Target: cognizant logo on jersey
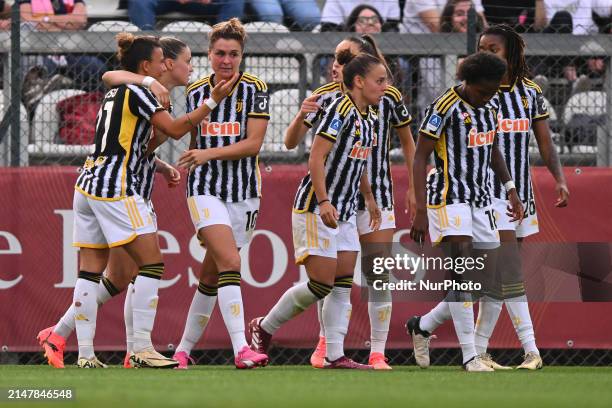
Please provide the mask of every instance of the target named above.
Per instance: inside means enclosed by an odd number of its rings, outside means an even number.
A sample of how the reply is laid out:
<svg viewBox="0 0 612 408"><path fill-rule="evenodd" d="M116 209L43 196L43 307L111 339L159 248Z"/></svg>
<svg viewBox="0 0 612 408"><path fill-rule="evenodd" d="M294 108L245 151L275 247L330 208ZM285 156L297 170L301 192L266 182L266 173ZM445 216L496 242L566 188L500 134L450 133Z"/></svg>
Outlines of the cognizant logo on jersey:
<svg viewBox="0 0 612 408"><path fill-rule="evenodd" d="M525 118L519 119L504 119L501 113L499 113L498 118L499 130L504 133L517 132L528 132L530 128L530 120Z"/></svg>
<svg viewBox="0 0 612 408"><path fill-rule="evenodd" d="M472 127L469 133L469 140L468 147L472 148L473 147L479 147L492 144L493 143L496 131L492 130L487 132L477 132L476 128Z"/></svg>
<svg viewBox="0 0 612 408"><path fill-rule="evenodd" d="M201 136L211 136L215 137L224 136L239 136L241 133L241 126L240 122L202 122L201 127Z"/></svg>
<svg viewBox="0 0 612 408"><path fill-rule="evenodd" d="M361 141L357 141L353 146L350 153L349 152L349 157L359 160L366 160L370 153L371 149L370 147L362 147L362 145Z"/></svg>

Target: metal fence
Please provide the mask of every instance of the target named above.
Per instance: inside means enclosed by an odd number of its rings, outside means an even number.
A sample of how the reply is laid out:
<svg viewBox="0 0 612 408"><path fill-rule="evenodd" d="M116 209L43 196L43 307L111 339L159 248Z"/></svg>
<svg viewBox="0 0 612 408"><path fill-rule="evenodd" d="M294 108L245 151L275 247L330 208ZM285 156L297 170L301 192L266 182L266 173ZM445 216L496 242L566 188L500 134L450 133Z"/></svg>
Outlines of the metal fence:
<svg viewBox="0 0 612 408"><path fill-rule="evenodd" d="M58 103L72 96L104 91L99 77L106 69L115 69L116 31L136 29L127 22L95 23L86 31L52 32L35 31L32 26L14 21L12 32L0 32L0 58L3 74L0 107L3 122L0 126L0 166L48 165L61 164L80 165L85 154L90 151L93 133L84 133L84 138L67 138L60 130L70 124L70 115L58 108ZM553 137L563 164L583 166L609 166L612 161L611 134L609 126L612 121L612 76L609 71L612 52L612 35L579 36L568 34L525 34L529 63L537 81L543 88L550 112ZM349 34L334 32L291 32L283 26L269 23L248 23L249 35L242 69L266 81L271 93L271 118L262 151L262 160L296 162L304 160L309 144L308 140L296 150L287 152L282 143L283 133L306 95L327 80L327 72L335 45ZM475 34L468 40L467 34L414 34L383 33L375 35L379 45L394 67L395 84L401 91L415 119L413 126L417 126L425 108L437 95L456 82L455 75L458 61L474 48ZM209 26L203 23L178 22L170 24L154 34L175 36L184 40L192 49L194 72L192 79L205 75L210 69L207 54ZM187 145L186 139L161 146L161 157L174 163ZM183 88L173 90L172 99L176 116L185 111ZM541 163L534 137L532 139L533 163ZM391 158L401 160L401 149L393 149ZM568 77L569 70L578 78Z"/></svg>

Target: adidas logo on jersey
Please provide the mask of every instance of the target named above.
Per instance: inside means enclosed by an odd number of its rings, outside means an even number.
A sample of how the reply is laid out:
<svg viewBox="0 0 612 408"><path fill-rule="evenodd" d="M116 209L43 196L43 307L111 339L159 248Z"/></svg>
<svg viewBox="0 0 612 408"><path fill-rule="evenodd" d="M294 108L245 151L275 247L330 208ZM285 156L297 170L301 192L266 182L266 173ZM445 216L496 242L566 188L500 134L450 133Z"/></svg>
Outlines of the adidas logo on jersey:
<svg viewBox="0 0 612 408"><path fill-rule="evenodd" d="M500 131L505 133L516 132L528 132L530 128L530 120L525 118L519 119L503 119L501 112L498 116L498 126Z"/></svg>
<svg viewBox="0 0 612 408"><path fill-rule="evenodd" d="M201 127L201 135L204 136L239 136L241 132L241 126L240 122L202 122Z"/></svg>
<svg viewBox="0 0 612 408"><path fill-rule="evenodd" d="M479 147L492 144L493 143L496 131L492 130L487 132L477 132L476 128L472 127L469 133L469 142L468 147Z"/></svg>
<svg viewBox="0 0 612 408"><path fill-rule="evenodd" d="M366 160L370 153L371 149L370 147L362 147L362 145L361 141L357 141L353 146L349 155L350 158L361 160Z"/></svg>

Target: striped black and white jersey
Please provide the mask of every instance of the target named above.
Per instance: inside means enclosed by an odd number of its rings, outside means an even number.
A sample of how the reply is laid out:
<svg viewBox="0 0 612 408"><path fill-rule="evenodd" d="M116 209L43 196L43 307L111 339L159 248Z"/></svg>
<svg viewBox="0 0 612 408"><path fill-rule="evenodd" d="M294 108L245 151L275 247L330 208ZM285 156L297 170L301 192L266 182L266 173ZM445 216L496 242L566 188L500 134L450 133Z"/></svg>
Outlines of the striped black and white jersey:
<svg viewBox="0 0 612 408"><path fill-rule="evenodd" d="M157 158L155 153L151 153L142 160L140 167L138 170L139 180L139 185L137 190L137 194L138 194L146 200L151 200L155 177L155 173L157 168L156 159Z"/></svg>
<svg viewBox="0 0 612 408"><path fill-rule="evenodd" d="M146 152L151 132L150 120L153 114L164 109L149 90L141 86L135 85L122 85L107 92L97 116L94 153L87 157L74 188L95 199L110 200L116 200L137 194L140 182L138 171Z"/></svg>
<svg viewBox="0 0 612 408"><path fill-rule="evenodd" d="M249 118L258 118L269 119L269 98L267 86L264 82L247 73L242 72L233 89L210 114L208 121L198 125L196 141L196 149L206 149L227 146L248 138L247 127ZM187 196L204 195L211 195L227 202L237 202L261 196L261 177L258 165L258 155L234 160L212 160L190 172L187 185ZM214 73L195 82L187 88L187 112L192 111L203 104L209 97L214 81Z"/></svg>
<svg viewBox="0 0 612 408"><path fill-rule="evenodd" d="M309 113L304 120L304 124L309 128L316 128L319 124L327 107L335 100L343 96L345 92L344 86L339 82L330 82L316 89L312 94L320 95L316 102L319 104L319 109L317 112Z"/></svg>
<svg viewBox="0 0 612 408"><path fill-rule="evenodd" d="M490 103L498 111L498 144L508 168L511 176L515 183L518 195L523 203L528 203L533 197L533 192L530 174L529 151L530 132L533 122L546 119L550 116L541 89L532 81L527 79L518 80L513 86L502 86L494 99ZM493 196L500 199L506 199L506 191L499 179L493 173Z"/></svg>
<svg viewBox="0 0 612 408"><path fill-rule="evenodd" d="M450 88L433 102L428 108L424 119L419 129L420 137L429 137L436 141L434 151L435 167L427 176L427 193L428 207L437 207L449 204L468 203L475 207L484 207L491 203L491 174L489 170L493 146L497 135L497 114L494 108L487 104L483 107L475 108L470 105L459 96L455 88Z"/></svg>
<svg viewBox="0 0 612 408"><path fill-rule="evenodd" d="M372 192L379 208L384 209L390 209L394 207L393 194L393 183L391 175L391 166L389 154L391 146L392 129L408 126L411 122L412 118L399 90L393 86L389 86L385 92L378 106L373 108L376 113L375 120L375 133L370 156L367 165L368 177L371 184ZM359 193L358 210L366 210L364 197Z"/></svg>
<svg viewBox="0 0 612 408"><path fill-rule="evenodd" d="M371 150L374 134L374 112L370 109L366 112L360 112L348 94L331 103L324 112L321 122L316 132L317 137L323 137L335 144L325 160L326 187L329 200L338 212L340 221L346 221L356 213L357 201L361 176L366 167L367 160ZM298 213L310 212L319 213L318 202L309 172L303 179L298 189L294 203L294 211Z"/></svg>

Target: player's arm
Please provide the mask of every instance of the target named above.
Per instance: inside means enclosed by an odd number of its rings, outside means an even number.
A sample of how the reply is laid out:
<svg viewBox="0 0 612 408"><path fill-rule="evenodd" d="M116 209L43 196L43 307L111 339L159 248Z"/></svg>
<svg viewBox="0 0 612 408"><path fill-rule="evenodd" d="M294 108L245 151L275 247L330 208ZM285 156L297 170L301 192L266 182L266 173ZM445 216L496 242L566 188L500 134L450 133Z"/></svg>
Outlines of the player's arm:
<svg viewBox="0 0 612 408"><path fill-rule="evenodd" d="M374 231L377 231L380 227L382 220L382 214L377 204L372 192L371 185L369 179L367 175L367 171L363 171L362 175L360 179L360 187L359 185L360 192L363 196L365 201L366 207L369 213L370 219L369 227Z"/></svg>
<svg viewBox="0 0 612 408"><path fill-rule="evenodd" d="M408 210L411 219L414 217L416 209L416 202L414 182L414 176L413 172L415 153L416 148L410 127L407 126L396 129L398 135L408 171L408 180L409 186L405 200L406 210Z"/></svg>
<svg viewBox="0 0 612 408"><path fill-rule="evenodd" d="M416 208L415 209L415 215L410 232L411 238L416 242L420 243L424 242L428 227L426 192L426 172L427 162L431 154L434 150L435 144L435 140L428 135L421 132L419 136L414 155L413 168L413 181L415 193Z"/></svg>
<svg viewBox="0 0 612 408"><path fill-rule="evenodd" d="M552 141L548 120L538 120L533 122L532 128L536 139L541 157L549 171L556 181L556 190L558 195L558 199L555 203L555 207L564 207L568 205L569 193L568 187L556 149Z"/></svg>
<svg viewBox="0 0 612 408"><path fill-rule="evenodd" d="M337 228L337 221L339 217L337 210L330 202L326 186L325 159L333 147L334 142L326 137L317 135L314 139L309 158L308 166L316 198L318 201L320 216L325 225L331 228Z"/></svg>
<svg viewBox="0 0 612 408"><path fill-rule="evenodd" d="M180 173L178 170L166 162L156 157L156 172L162 174L168 183L168 187L172 188L178 186L181 178Z"/></svg>
<svg viewBox="0 0 612 408"><path fill-rule="evenodd" d="M170 99L169 92L158 80L154 79L150 86L144 85L145 76L124 70L118 70L114 71L107 71L102 76L102 80L107 88L111 88L126 84L142 85L150 89L162 106L168 108L170 104Z"/></svg>
<svg viewBox="0 0 612 408"><path fill-rule="evenodd" d="M497 137L493 143L491 162L491 167L496 175L505 186L507 183L512 181L502 153L498 146ZM519 221L519 225L522 220L524 215L523 206L518 196L516 188L512 186L512 188L507 189L508 199L510 206L508 209L508 215L512 217L511 221Z"/></svg>
<svg viewBox="0 0 612 408"><path fill-rule="evenodd" d="M300 110L296 115L286 130L284 138L284 143L287 149L293 149L300 143L301 143L309 128L304 121L309 114L318 112L319 108L320 108L316 101L321 96L318 94L313 94L305 99L302 104Z"/></svg>
<svg viewBox="0 0 612 408"><path fill-rule="evenodd" d="M154 127L153 132L153 136L149 142L146 153L146 155L148 155L152 153L161 145L168 139L168 135L167 135L160 130Z"/></svg>
<svg viewBox="0 0 612 408"><path fill-rule="evenodd" d="M192 130L196 128L197 124L201 122L208 117L212 110L207 104L203 104L194 110L176 119L173 118L167 111L163 110L157 112L152 115L151 120L152 125L159 129L164 133L175 140L179 139ZM220 80L211 92L211 99L217 103L227 96L231 90L235 81L239 76L237 72L230 81Z"/></svg>

